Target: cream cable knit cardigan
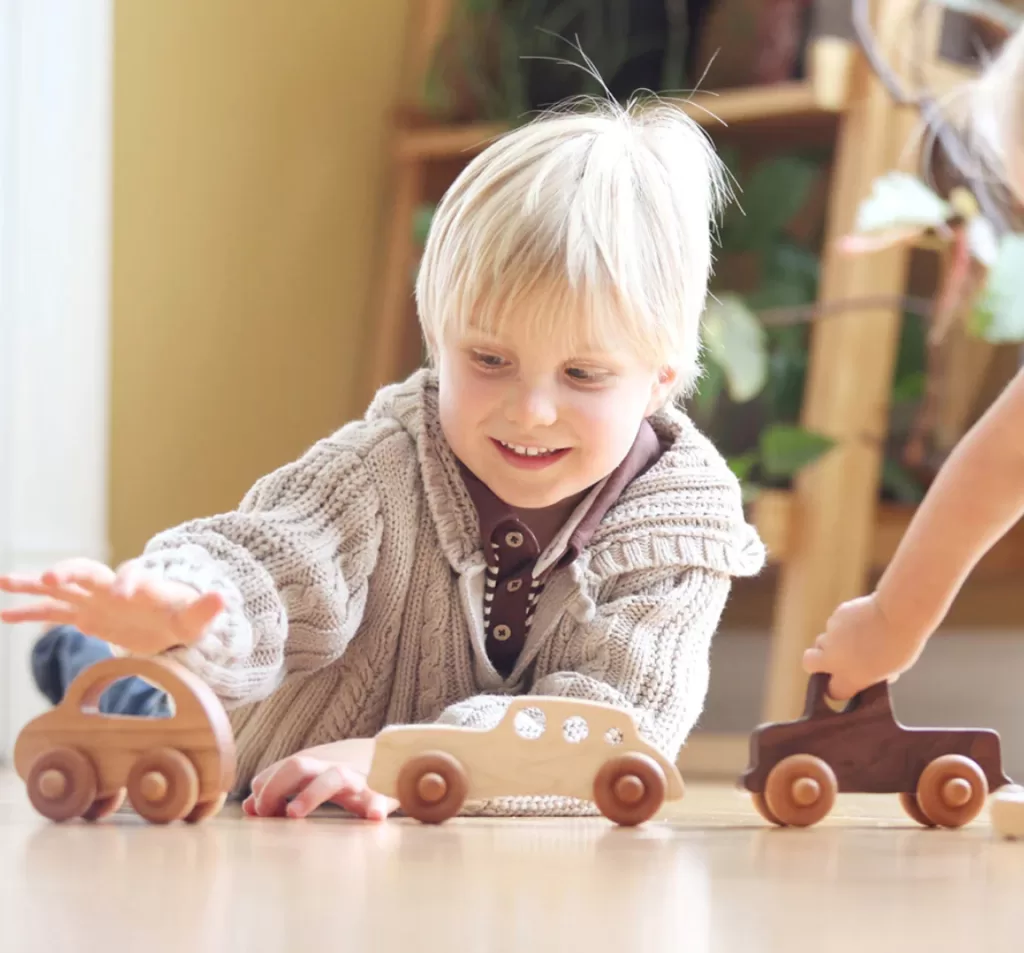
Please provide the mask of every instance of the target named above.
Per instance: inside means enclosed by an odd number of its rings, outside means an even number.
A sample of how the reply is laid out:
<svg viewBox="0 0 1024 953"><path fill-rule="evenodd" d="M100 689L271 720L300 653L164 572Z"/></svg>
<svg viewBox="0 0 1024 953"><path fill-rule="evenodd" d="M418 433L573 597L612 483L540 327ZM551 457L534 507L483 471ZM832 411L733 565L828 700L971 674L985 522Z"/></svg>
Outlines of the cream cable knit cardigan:
<svg viewBox="0 0 1024 953"><path fill-rule="evenodd" d="M436 375L423 369L404 382L381 389L363 420L351 422L292 462L257 481L234 512L195 520L157 535L147 546L141 562L166 577L222 593L228 606L198 644L170 652L211 684L229 711L238 742L240 790L264 767L304 748L346 738L371 737L388 723L445 722L474 727L494 726L513 694L547 694L607 701L633 710L644 736L673 760L702 710L709 677L709 645L730 590L730 576L756 574L764 563L764 547L743 516L738 483L710 442L676 409L663 410L650 421L669 450L621 494L578 559L553 577L540 598L529 637L512 675L503 680L484 652L482 608L485 566L476 511L439 425ZM471 807L487 813L589 813L590 805L554 798L511 798Z"/></svg>

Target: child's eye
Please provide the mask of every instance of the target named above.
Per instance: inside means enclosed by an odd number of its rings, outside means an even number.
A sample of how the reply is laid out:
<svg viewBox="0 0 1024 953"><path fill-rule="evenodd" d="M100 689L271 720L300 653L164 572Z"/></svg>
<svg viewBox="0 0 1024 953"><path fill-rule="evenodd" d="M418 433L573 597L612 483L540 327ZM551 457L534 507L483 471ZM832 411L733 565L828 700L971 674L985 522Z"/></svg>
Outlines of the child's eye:
<svg viewBox="0 0 1024 953"><path fill-rule="evenodd" d="M600 382L604 380L609 376L606 372L595 369L574 366L566 368L565 374L572 380L577 383L591 384Z"/></svg>
<svg viewBox="0 0 1024 953"><path fill-rule="evenodd" d="M498 355L480 351L472 351L472 357L473 361L485 369L499 369L507 366L508 362L503 358Z"/></svg>

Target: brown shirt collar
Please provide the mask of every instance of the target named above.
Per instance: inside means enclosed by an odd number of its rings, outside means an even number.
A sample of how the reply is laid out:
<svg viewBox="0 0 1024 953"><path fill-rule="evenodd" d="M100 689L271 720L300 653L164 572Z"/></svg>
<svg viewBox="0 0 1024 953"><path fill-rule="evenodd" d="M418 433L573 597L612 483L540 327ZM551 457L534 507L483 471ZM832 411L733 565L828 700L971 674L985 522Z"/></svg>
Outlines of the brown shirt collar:
<svg viewBox="0 0 1024 953"><path fill-rule="evenodd" d="M542 555L545 565L565 566L575 560L587 545L606 513L629 484L657 461L663 450L656 434L648 420L644 418L633 443L622 462L602 481L593 486L552 543L553 550ZM497 527L501 524L517 518L513 510L460 462L460 472L478 514L481 540L486 554Z"/></svg>

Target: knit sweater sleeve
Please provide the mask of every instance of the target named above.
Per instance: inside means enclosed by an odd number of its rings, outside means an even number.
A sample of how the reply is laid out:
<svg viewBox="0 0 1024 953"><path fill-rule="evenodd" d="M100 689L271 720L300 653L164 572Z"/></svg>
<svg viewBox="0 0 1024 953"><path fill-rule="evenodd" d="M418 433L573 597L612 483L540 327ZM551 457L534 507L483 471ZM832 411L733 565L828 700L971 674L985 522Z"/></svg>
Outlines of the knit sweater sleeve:
<svg viewBox="0 0 1024 953"><path fill-rule="evenodd" d="M188 584L201 593L221 593L227 606L197 643L168 652L202 677L229 708L268 697L280 682L285 670L315 670L342 655L361 621L370 576L376 562L381 535L379 498L359 454L337 434L314 445L299 459L258 480L234 512L193 520L155 536L145 548L140 564L163 577Z"/></svg>

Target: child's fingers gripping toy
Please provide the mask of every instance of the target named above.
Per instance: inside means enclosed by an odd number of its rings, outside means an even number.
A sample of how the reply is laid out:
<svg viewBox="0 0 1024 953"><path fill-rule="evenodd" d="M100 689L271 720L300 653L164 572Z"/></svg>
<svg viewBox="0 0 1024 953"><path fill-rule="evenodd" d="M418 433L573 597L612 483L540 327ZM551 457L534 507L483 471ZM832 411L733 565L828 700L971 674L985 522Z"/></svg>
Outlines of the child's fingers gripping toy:
<svg viewBox="0 0 1024 953"><path fill-rule="evenodd" d="M54 822L80 818L95 821L115 813L127 797L134 810L149 822L162 824L180 820L195 823L218 814L235 780L236 763L233 733L225 711L211 688L187 669L167 659L121 657L99 662L83 671L70 686L61 704L25 725L17 740L14 755L15 769L27 786L28 796L37 811ZM99 709L100 696L114 681L136 675L164 689L173 701L174 714L163 718L103 714Z"/></svg>
<svg viewBox="0 0 1024 953"><path fill-rule="evenodd" d="M762 725L750 735L750 766L739 782L753 794L755 806L766 820L780 826L812 826L830 812L838 792L895 793L909 818L925 826L955 828L965 826L982 811L989 793L1012 783L1003 772L1000 741L997 732L985 729L907 728L894 718L888 682L881 682L856 695L842 710L833 709L827 699L828 674L815 674L809 679L805 712L797 721Z"/></svg>
<svg viewBox="0 0 1024 953"><path fill-rule="evenodd" d="M491 731L443 725L390 726L378 733L368 783L373 790L398 800L404 813L424 823L441 823L455 816L466 801L509 796L557 795L594 801L603 815L620 826L639 825L653 816L666 800L677 800L683 796L683 782L675 765L639 737L632 717L622 709L596 702L541 696L523 696L512 701L501 721Z"/></svg>

